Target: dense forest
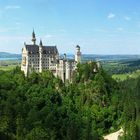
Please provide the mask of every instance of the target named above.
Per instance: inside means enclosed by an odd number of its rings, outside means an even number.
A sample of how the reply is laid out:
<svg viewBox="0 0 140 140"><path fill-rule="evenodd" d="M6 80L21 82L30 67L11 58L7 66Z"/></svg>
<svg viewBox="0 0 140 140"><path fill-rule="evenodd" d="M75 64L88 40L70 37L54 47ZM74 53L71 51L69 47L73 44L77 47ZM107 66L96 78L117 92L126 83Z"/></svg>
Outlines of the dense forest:
<svg viewBox="0 0 140 140"><path fill-rule="evenodd" d="M140 59L132 59L128 58L130 59L113 60L105 61L101 61L103 67L106 72L110 74L124 74L131 73L135 71L140 70Z"/></svg>
<svg viewBox="0 0 140 140"><path fill-rule="evenodd" d="M79 64L71 82L66 81L65 85L59 78L54 77L50 71L45 71L41 73L33 73L26 78L18 66L14 70L8 71L0 71L0 139L3 140L102 140L104 135L118 130L122 127L124 130L124 136L119 139L126 140L139 140L140 138L140 78L134 79L128 79L122 82L114 80L101 68L96 71L92 70L96 67L96 63L92 62L91 63Z"/></svg>

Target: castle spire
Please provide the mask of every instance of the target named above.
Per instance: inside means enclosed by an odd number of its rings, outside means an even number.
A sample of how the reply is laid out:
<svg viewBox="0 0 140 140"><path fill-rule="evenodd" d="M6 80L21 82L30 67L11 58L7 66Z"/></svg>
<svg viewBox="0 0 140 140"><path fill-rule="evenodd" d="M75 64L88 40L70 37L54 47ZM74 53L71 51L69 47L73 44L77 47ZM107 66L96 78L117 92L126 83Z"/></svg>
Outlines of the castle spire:
<svg viewBox="0 0 140 140"><path fill-rule="evenodd" d="M35 46L36 43L36 38L35 33L33 28L32 37L32 41Z"/></svg>
<svg viewBox="0 0 140 140"><path fill-rule="evenodd" d="M42 40L40 38L40 46L43 46Z"/></svg>

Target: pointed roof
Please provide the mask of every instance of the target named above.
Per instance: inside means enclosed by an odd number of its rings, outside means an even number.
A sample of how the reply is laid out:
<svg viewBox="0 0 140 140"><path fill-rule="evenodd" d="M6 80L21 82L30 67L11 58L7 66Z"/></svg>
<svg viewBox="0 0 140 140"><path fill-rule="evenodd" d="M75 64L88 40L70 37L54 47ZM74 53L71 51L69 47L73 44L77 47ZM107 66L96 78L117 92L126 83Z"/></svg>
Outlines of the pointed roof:
<svg viewBox="0 0 140 140"><path fill-rule="evenodd" d="M33 38L35 38L35 33L33 28L32 37Z"/></svg>
<svg viewBox="0 0 140 140"><path fill-rule="evenodd" d="M40 38L40 44L38 45L43 46L42 40Z"/></svg>
<svg viewBox="0 0 140 140"><path fill-rule="evenodd" d="M57 47L55 46L42 46L43 54L57 54L58 52ZM26 46L26 51L27 49L29 53L32 53L37 54L39 51L39 47L41 46L37 45L30 45L26 44L25 48Z"/></svg>
<svg viewBox="0 0 140 140"><path fill-rule="evenodd" d="M78 46L77 44L76 48L80 48L79 44Z"/></svg>
<svg viewBox="0 0 140 140"><path fill-rule="evenodd" d="M36 42L36 38L35 33L33 28L32 37L32 41L34 45Z"/></svg>

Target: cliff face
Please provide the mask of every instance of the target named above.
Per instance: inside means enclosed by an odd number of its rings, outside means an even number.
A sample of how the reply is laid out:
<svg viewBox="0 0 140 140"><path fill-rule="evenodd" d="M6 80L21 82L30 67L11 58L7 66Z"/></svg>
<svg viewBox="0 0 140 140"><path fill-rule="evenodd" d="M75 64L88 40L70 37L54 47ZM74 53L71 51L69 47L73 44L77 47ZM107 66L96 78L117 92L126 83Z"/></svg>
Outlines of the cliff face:
<svg viewBox="0 0 140 140"><path fill-rule="evenodd" d="M104 136L104 140L119 140L119 137L123 135L124 132L122 128L121 129L115 132L108 135Z"/></svg>

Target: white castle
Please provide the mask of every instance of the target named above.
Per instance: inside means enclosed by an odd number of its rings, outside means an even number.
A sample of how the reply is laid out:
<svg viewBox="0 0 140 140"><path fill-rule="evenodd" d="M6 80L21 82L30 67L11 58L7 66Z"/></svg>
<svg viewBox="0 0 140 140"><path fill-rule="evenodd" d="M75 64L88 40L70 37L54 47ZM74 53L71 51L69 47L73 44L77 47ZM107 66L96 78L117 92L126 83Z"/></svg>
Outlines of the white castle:
<svg viewBox="0 0 140 140"><path fill-rule="evenodd" d="M41 40L39 45L36 44L36 37L34 32L33 30L32 37L32 44L28 44L24 43L24 47L22 49L22 57L21 70L24 71L25 76L26 76L32 72L32 71L41 72L45 70L49 70L53 72L53 73L57 78L57 76L63 80L64 83L66 80L71 81L73 74L76 69L77 64L81 62L81 57L80 46L77 45L76 48L75 59L68 59L66 56L66 54L64 54L63 58L60 58L59 53L56 46L44 46Z"/></svg>

